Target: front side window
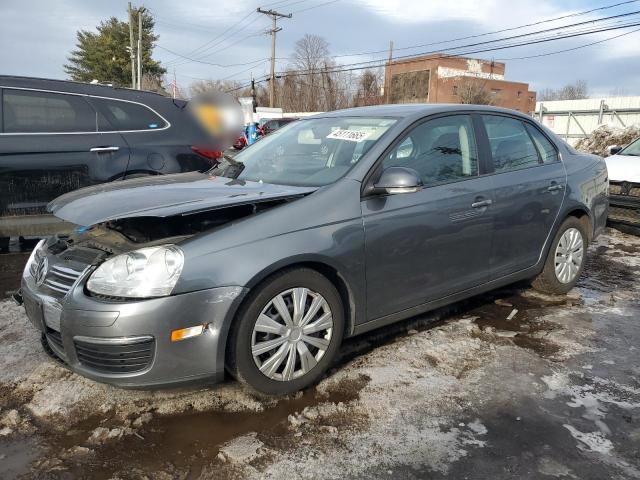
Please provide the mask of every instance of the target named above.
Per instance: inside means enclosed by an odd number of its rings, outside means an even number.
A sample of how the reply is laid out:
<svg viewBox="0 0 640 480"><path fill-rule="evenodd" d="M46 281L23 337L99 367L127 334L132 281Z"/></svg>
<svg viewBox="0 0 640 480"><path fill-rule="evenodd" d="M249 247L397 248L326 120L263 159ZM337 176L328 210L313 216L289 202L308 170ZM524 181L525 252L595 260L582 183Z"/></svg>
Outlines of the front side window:
<svg viewBox="0 0 640 480"><path fill-rule="evenodd" d="M124 101L100 98L92 98L91 100L101 111L103 115L107 118L108 122L100 122L100 131L123 131L154 130L164 128L167 124L163 119L146 106L141 104Z"/></svg>
<svg viewBox="0 0 640 480"><path fill-rule="evenodd" d="M469 177L474 177L478 175L478 156L471 118L467 115L457 115L439 118L422 123L413 129L383 161L383 167L400 166L414 169L419 173L425 186L460 180Z"/></svg>
<svg viewBox="0 0 640 480"><path fill-rule="evenodd" d="M545 164L557 162L559 160L557 150L546 137L535 127L527 123L525 123L526 128L534 142L542 160Z"/></svg>
<svg viewBox="0 0 640 480"><path fill-rule="evenodd" d="M508 117L493 115L482 115L482 119L487 133L494 166L494 171L497 173L522 169L534 166L539 165L539 158L538 153L534 144L521 121Z"/></svg>
<svg viewBox="0 0 640 480"><path fill-rule="evenodd" d="M330 118L317 118L291 122L247 148L233 158L227 158L210 173L231 178L277 184L308 186L323 186L334 182L346 174L396 122L394 118L348 117L334 117Z"/></svg>
<svg viewBox="0 0 640 480"><path fill-rule="evenodd" d="M636 156L640 156L640 139L639 139L634 142L630 144L618 153L621 155Z"/></svg>
<svg viewBox="0 0 640 480"><path fill-rule="evenodd" d="M35 91L5 89L3 95L4 133L58 133L81 132L96 132L96 113L82 96Z"/></svg>

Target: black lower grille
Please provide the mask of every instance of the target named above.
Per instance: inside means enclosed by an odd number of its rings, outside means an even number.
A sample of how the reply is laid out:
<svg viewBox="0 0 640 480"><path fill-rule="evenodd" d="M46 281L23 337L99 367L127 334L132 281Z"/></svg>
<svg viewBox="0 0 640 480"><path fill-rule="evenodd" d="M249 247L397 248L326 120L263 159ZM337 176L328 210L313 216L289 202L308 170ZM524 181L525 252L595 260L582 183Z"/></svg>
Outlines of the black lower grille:
<svg viewBox="0 0 640 480"><path fill-rule="evenodd" d="M47 339L50 343L51 344L58 349L64 352L64 349L62 341L61 333L47 327L46 331L46 335Z"/></svg>
<svg viewBox="0 0 640 480"><path fill-rule="evenodd" d="M154 352L154 339L146 339L138 342L123 344L93 343L76 340L74 343L78 360L82 365L102 373L131 373L144 370L151 364Z"/></svg>

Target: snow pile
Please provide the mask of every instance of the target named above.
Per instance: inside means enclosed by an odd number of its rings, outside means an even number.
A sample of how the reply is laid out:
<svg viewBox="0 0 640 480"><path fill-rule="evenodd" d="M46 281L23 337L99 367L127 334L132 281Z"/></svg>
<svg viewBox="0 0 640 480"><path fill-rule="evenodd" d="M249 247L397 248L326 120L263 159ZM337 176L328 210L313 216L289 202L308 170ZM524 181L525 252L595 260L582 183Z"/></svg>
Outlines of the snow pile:
<svg viewBox="0 0 640 480"><path fill-rule="evenodd" d="M640 126L633 126L622 128L613 127L606 125L601 125L590 134L589 136L578 141L574 148L580 151L598 155L605 157L609 155L608 147L615 146L624 146L630 143L640 137Z"/></svg>

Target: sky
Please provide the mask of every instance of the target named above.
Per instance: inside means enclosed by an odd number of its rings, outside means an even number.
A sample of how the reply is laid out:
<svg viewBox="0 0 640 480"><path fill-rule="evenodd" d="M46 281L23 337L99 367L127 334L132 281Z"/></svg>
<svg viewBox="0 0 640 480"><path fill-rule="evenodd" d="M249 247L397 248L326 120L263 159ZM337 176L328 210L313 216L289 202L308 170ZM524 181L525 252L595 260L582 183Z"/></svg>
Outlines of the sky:
<svg viewBox="0 0 640 480"><path fill-rule="evenodd" d="M277 70L285 68L296 41L306 33L320 35L329 42L331 55L339 55L335 60L341 63L360 62L388 57L387 53L355 55L364 52L386 51L392 39L396 55L415 54L440 48L487 40L637 11L637 15L621 18L618 22L640 22L640 0L588 14L474 39L414 48L407 48L510 28L623 2L619 0L584 1L518 0L285 0L260 2L254 0L135 0L134 6L144 5L156 19L156 33L160 35L154 55L185 90L196 79L232 79L247 83L252 75L257 78L268 73L271 41L265 31L270 28L271 19L255 12L256 7L271 8L294 15L291 19L281 19L277 24L283 28L277 35ZM529 46L479 53L471 56L506 62L506 80L528 82L532 91L558 87L578 80L586 80L591 96L640 95L640 31L614 39L609 38L640 28L636 26ZM0 30L0 73L65 79L63 66L69 53L75 46L77 29L93 30L100 21L113 16L127 20L127 1L116 0L0 0L0 16L3 26ZM568 52L548 55L556 51L575 48L597 41L602 43ZM188 56L201 62L185 60L170 52Z"/></svg>

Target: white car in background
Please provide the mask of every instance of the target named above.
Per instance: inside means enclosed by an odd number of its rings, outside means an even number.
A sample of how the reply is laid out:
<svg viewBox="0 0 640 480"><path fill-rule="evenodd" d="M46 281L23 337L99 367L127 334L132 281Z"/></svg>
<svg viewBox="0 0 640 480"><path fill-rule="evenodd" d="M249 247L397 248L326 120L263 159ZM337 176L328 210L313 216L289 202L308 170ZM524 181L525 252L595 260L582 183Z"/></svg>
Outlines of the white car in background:
<svg viewBox="0 0 640 480"><path fill-rule="evenodd" d="M610 149L611 155L605 159L607 166L610 184L610 202L609 219L614 222L636 226L640 226L640 137L625 147L614 147Z"/></svg>

